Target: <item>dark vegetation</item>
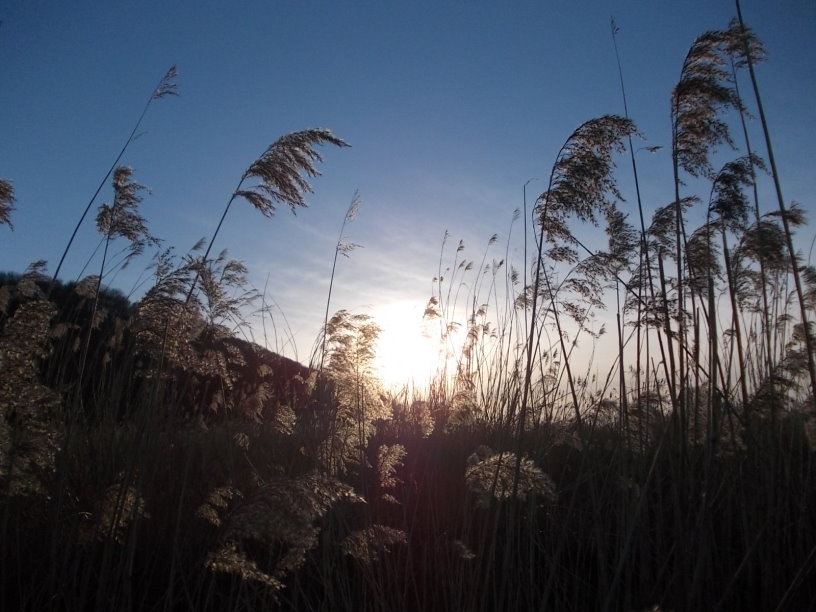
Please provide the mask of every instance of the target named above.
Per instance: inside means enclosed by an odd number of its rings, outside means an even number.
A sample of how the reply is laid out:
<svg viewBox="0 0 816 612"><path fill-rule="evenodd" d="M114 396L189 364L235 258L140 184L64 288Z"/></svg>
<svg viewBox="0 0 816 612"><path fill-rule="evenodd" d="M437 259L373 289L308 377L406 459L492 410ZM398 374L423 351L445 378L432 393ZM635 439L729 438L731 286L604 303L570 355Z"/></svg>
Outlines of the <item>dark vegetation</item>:
<svg viewBox="0 0 816 612"><path fill-rule="evenodd" d="M99 274L73 284L45 276L43 263L0 279L0 610L804 610L816 608L816 415L813 355L816 273L794 250L794 230L805 222L800 208L783 202L767 128L762 134L769 159L761 159L744 130L740 156L715 171L710 160L715 147L735 144L727 120L741 126L749 105L736 88L738 74L749 71L757 114L764 116L753 66L764 56L761 43L736 20L727 30L707 32L692 44L671 99L675 199L646 220L638 191L639 227L632 227L618 209L613 154L629 149L636 183L635 126L627 117L604 116L581 125L558 152L547 187L528 212L535 235L520 273L503 259L468 262L460 242L452 265L443 271L444 249L425 317L438 321L442 343L459 327L467 330L465 344L422 394L384 393L371 369L378 329L368 317L341 311L329 318L308 368L240 338L243 312L258 299L240 262L209 255L216 236L179 258L166 248L154 257L152 287L134 304L101 281L130 257L158 244L138 212L141 190L129 168L112 165L113 204L100 206L96 224L106 245ZM304 206L320 144L346 145L327 130L307 130L281 137L250 166L226 206L219 228L235 200L244 200L269 217L278 205ZM607 296L617 296L617 361L606 380L594 380L572 354L578 337L593 340L588 321ZM610 239L605 252L589 250L579 239L579 223L604 224ZM10 182L0 182L0 223L10 225L15 199ZM161 81L146 105L174 92L173 69ZM756 185L770 173L777 199L763 203ZM686 194L685 175L709 187L705 195ZM704 211L701 227L686 227L691 208ZM125 260L110 258L112 244L125 244Z"/></svg>

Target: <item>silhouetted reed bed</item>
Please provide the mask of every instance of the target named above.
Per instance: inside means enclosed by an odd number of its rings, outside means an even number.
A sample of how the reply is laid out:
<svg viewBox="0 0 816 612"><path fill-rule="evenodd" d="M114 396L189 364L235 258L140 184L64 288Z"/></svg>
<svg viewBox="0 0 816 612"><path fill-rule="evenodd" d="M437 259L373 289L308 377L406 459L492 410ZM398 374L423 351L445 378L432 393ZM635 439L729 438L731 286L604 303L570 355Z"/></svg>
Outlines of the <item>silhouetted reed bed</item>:
<svg viewBox="0 0 816 612"><path fill-rule="evenodd" d="M716 146L736 144L723 117L739 118L755 105L764 123L754 66L765 54L753 33L736 21L727 30L706 32L693 43L672 96L674 199L646 222L638 190L639 229L619 211L613 161L639 134L629 118L609 115L579 125L557 154L546 190L514 217L510 233L525 234L524 262L508 262L494 236L473 262L461 241L452 254L445 239L425 316L452 352L427 390L384 391L372 368L378 329L371 317L340 311L327 318L308 367L287 359L236 335L259 296L249 285L244 264L210 252L216 235L181 257L164 248L152 259L152 285L137 302L102 286L110 272L158 244L137 210L143 191L117 157L111 169L113 204L100 206L96 224L105 243L99 273L73 284L46 275L44 263L0 278L0 610L804 610L816 607L816 418L812 320L816 313L816 271L794 251L794 229L805 224L801 209L782 201L760 202L756 181L780 182L776 168L743 142L741 155L715 170L709 161ZM291 133L272 144L246 171L217 225L241 199L270 217L277 206L304 207L321 145L346 146L327 129ZM616 303L613 363L604 379L578 342L594 347L607 341L589 324L602 303ZM606 250L589 250L581 240L580 221L604 226L610 239ZM15 192L7 181L0 182L0 223L10 224ZM754 102L739 97L733 79L749 69ZM352 251L342 232L360 205L356 195L343 222L335 256ZM175 93L173 68L147 102ZM710 193L686 194L685 174L708 182ZM706 213L697 229L686 226L692 206Z"/></svg>

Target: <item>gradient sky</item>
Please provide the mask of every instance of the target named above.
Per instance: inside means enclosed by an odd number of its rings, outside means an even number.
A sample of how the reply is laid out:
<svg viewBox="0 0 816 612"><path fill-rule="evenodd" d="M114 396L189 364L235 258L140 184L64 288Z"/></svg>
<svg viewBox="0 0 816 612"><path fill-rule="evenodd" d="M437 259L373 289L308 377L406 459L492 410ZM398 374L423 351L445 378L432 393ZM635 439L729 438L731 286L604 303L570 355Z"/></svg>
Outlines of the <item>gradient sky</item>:
<svg viewBox="0 0 816 612"><path fill-rule="evenodd" d="M140 207L154 233L183 254L201 237L210 235L243 170L279 135L309 127L327 127L353 146L348 150L326 149L308 206L294 217L285 209L268 220L239 200L214 245L248 264L252 282L280 305L296 337L298 358L305 361L321 325L335 245L348 203L357 189L363 202L357 220L346 229L347 239L364 246L339 262L331 308L374 314L393 337L417 326L437 270L443 233L451 232L445 262L451 262L458 239L464 239L466 257L480 261L489 236L500 235L492 257L503 258L505 249L520 268L518 229L510 246L506 241L514 209L522 206L522 187L530 178L547 177L560 145L579 124L598 115L623 112L609 19L615 17L630 114L645 136L639 146L670 145L669 96L691 41L706 30L726 27L735 10L732 1L588 1L486 2L196 1L85 2L5 0L0 7L0 178L12 180L18 200L13 233L0 227L0 269L20 271L34 260L47 259L52 272L79 215L120 148L159 78L176 63L180 97L158 100L151 108L139 136L121 162L134 168L134 179L152 191ZM796 200L812 211L816 177L812 140L816 129L816 3L811 0L743 0L743 15L767 46L769 58L758 70L787 200ZM643 197L648 213L671 200L671 162L667 149L639 156ZM75 279L99 241L90 218L68 257L61 279ZM627 161L621 158L619 177L627 212L635 212ZM148 259L119 274L113 284L128 294ZM532 200L546 186L539 181L527 187ZM805 228L801 244L810 245L813 229ZM96 205L112 199L107 186Z"/></svg>

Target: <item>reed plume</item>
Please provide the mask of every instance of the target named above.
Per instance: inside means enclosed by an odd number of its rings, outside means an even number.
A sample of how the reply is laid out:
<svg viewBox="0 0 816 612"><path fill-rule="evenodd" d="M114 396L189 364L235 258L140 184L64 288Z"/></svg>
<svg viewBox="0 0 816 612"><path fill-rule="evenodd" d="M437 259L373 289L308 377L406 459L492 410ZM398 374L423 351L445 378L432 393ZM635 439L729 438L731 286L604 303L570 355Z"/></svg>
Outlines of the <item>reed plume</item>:
<svg viewBox="0 0 816 612"><path fill-rule="evenodd" d="M60 395L40 381L39 362L50 353L51 321L57 313L57 307L45 298L37 283L41 278L41 269L35 266L28 271L11 291L5 291L5 298L0 320L4 324L0 330L0 494L11 497L48 497L47 484L56 467L56 459L60 446L60 432L53 418L61 403ZM13 301L21 301L13 313L6 312L7 305Z"/></svg>
<svg viewBox="0 0 816 612"><path fill-rule="evenodd" d="M11 214L15 209L15 204L16 200L13 186L9 180L0 179L0 225L8 225L13 231L13 225L11 221Z"/></svg>
<svg viewBox="0 0 816 612"><path fill-rule="evenodd" d="M811 386L811 395L816 398L816 340L809 321L808 312L798 259L793 242L793 232L788 217L788 209L784 200L779 173L777 168L771 136L759 87L754 68L755 63L764 59L764 51L756 36L744 23L739 0L735 0L737 15L737 19L732 22L731 29L736 32L734 51L748 70L762 126L767 152L767 159L771 170L779 209L786 239L786 244L791 262L791 270L800 309L801 324L804 330L804 340Z"/></svg>
<svg viewBox="0 0 816 612"><path fill-rule="evenodd" d="M265 584L275 590L282 588L284 576L302 566L308 552L317 546L320 529L314 523L328 513L335 504L343 500L355 503L364 501L350 487L328 476L315 473L296 478L278 478L263 485L223 516L231 500L242 496L230 487L218 489L209 496L207 502L198 510L198 515L212 524L221 525L220 547L208 554L205 564L212 571L237 575L253 581ZM253 543L265 545L269 550L279 550L279 555L267 554L263 569L247 550Z"/></svg>
<svg viewBox="0 0 816 612"><path fill-rule="evenodd" d="M76 225L62 254L52 278L52 287L58 276L67 255L80 228L97 197L130 145L136 137L137 132L153 101L169 96L178 96L176 81L178 74L175 64L165 74L159 81L147 101L129 136L87 204Z"/></svg>
<svg viewBox="0 0 816 612"><path fill-rule="evenodd" d="M374 524L366 528L354 531L345 538L341 544L342 549L345 554L366 565L377 562L382 556L391 552L392 547L398 544L407 544L407 534L402 530L379 524Z"/></svg>
<svg viewBox="0 0 816 612"><path fill-rule="evenodd" d="M621 197L611 172L614 166L612 154L623 149L622 139L637 132L632 120L610 115L585 122L574 131L561 147L551 171L547 190L538 199L534 212L538 223L537 251L533 283L529 333L527 340L526 372L521 400L521 425L525 420L534 364L533 351L535 344L539 297L543 290L549 295L563 354L567 353L549 276L544 265L544 243L548 244L546 255L554 262L577 262L578 255L575 249L577 242L569 226L570 217L596 224L598 216L614 208L614 201ZM576 423L581 424L580 409L572 375L567 359L567 374L573 400Z"/></svg>
<svg viewBox="0 0 816 612"><path fill-rule="evenodd" d="M237 187L228 201L212 237L201 259L206 261L227 214L236 198L243 198L266 217L272 217L279 204L288 205L294 214L299 207L306 207L305 194L312 191L308 178L321 176L314 164L323 161L315 146L330 144L340 147L351 146L324 128L313 128L284 135L268 147L261 156L254 161L241 177ZM198 275L195 276L187 297L189 302L198 281Z"/></svg>

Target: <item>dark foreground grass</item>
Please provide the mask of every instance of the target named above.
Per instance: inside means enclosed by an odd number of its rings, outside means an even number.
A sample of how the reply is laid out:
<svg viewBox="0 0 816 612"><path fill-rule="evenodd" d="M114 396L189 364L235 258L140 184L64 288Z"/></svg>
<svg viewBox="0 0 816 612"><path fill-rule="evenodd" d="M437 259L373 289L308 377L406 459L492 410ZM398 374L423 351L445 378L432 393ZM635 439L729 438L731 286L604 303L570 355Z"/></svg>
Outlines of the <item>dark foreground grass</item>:
<svg viewBox="0 0 816 612"><path fill-rule="evenodd" d="M428 435L392 435L386 423L370 442L364 492L342 482L359 483L360 470L350 469L344 477L320 476L309 462L295 459L306 442L299 433L281 434L261 425L218 424L207 428L152 419L143 426L127 422L89 427L63 445L37 496L3 496L2 603L6 610L239 610L248 609L337 610L536 610L645 609L657 604L664 610L806 610L815 602L814 565L815 530L813 453L801 419L790 417L774 424L757 422L757 432L744 447L726 449L678 440L669 421L654 429L652 440L636 451L612 424L578 432L552 424L523 439L524 455L531 459L527 481L512 498L513 453L490 465L490 450L504 436L490 428L464 427ZM402 444L406 453L383 488L373 450L384 444Z"/></svg>

